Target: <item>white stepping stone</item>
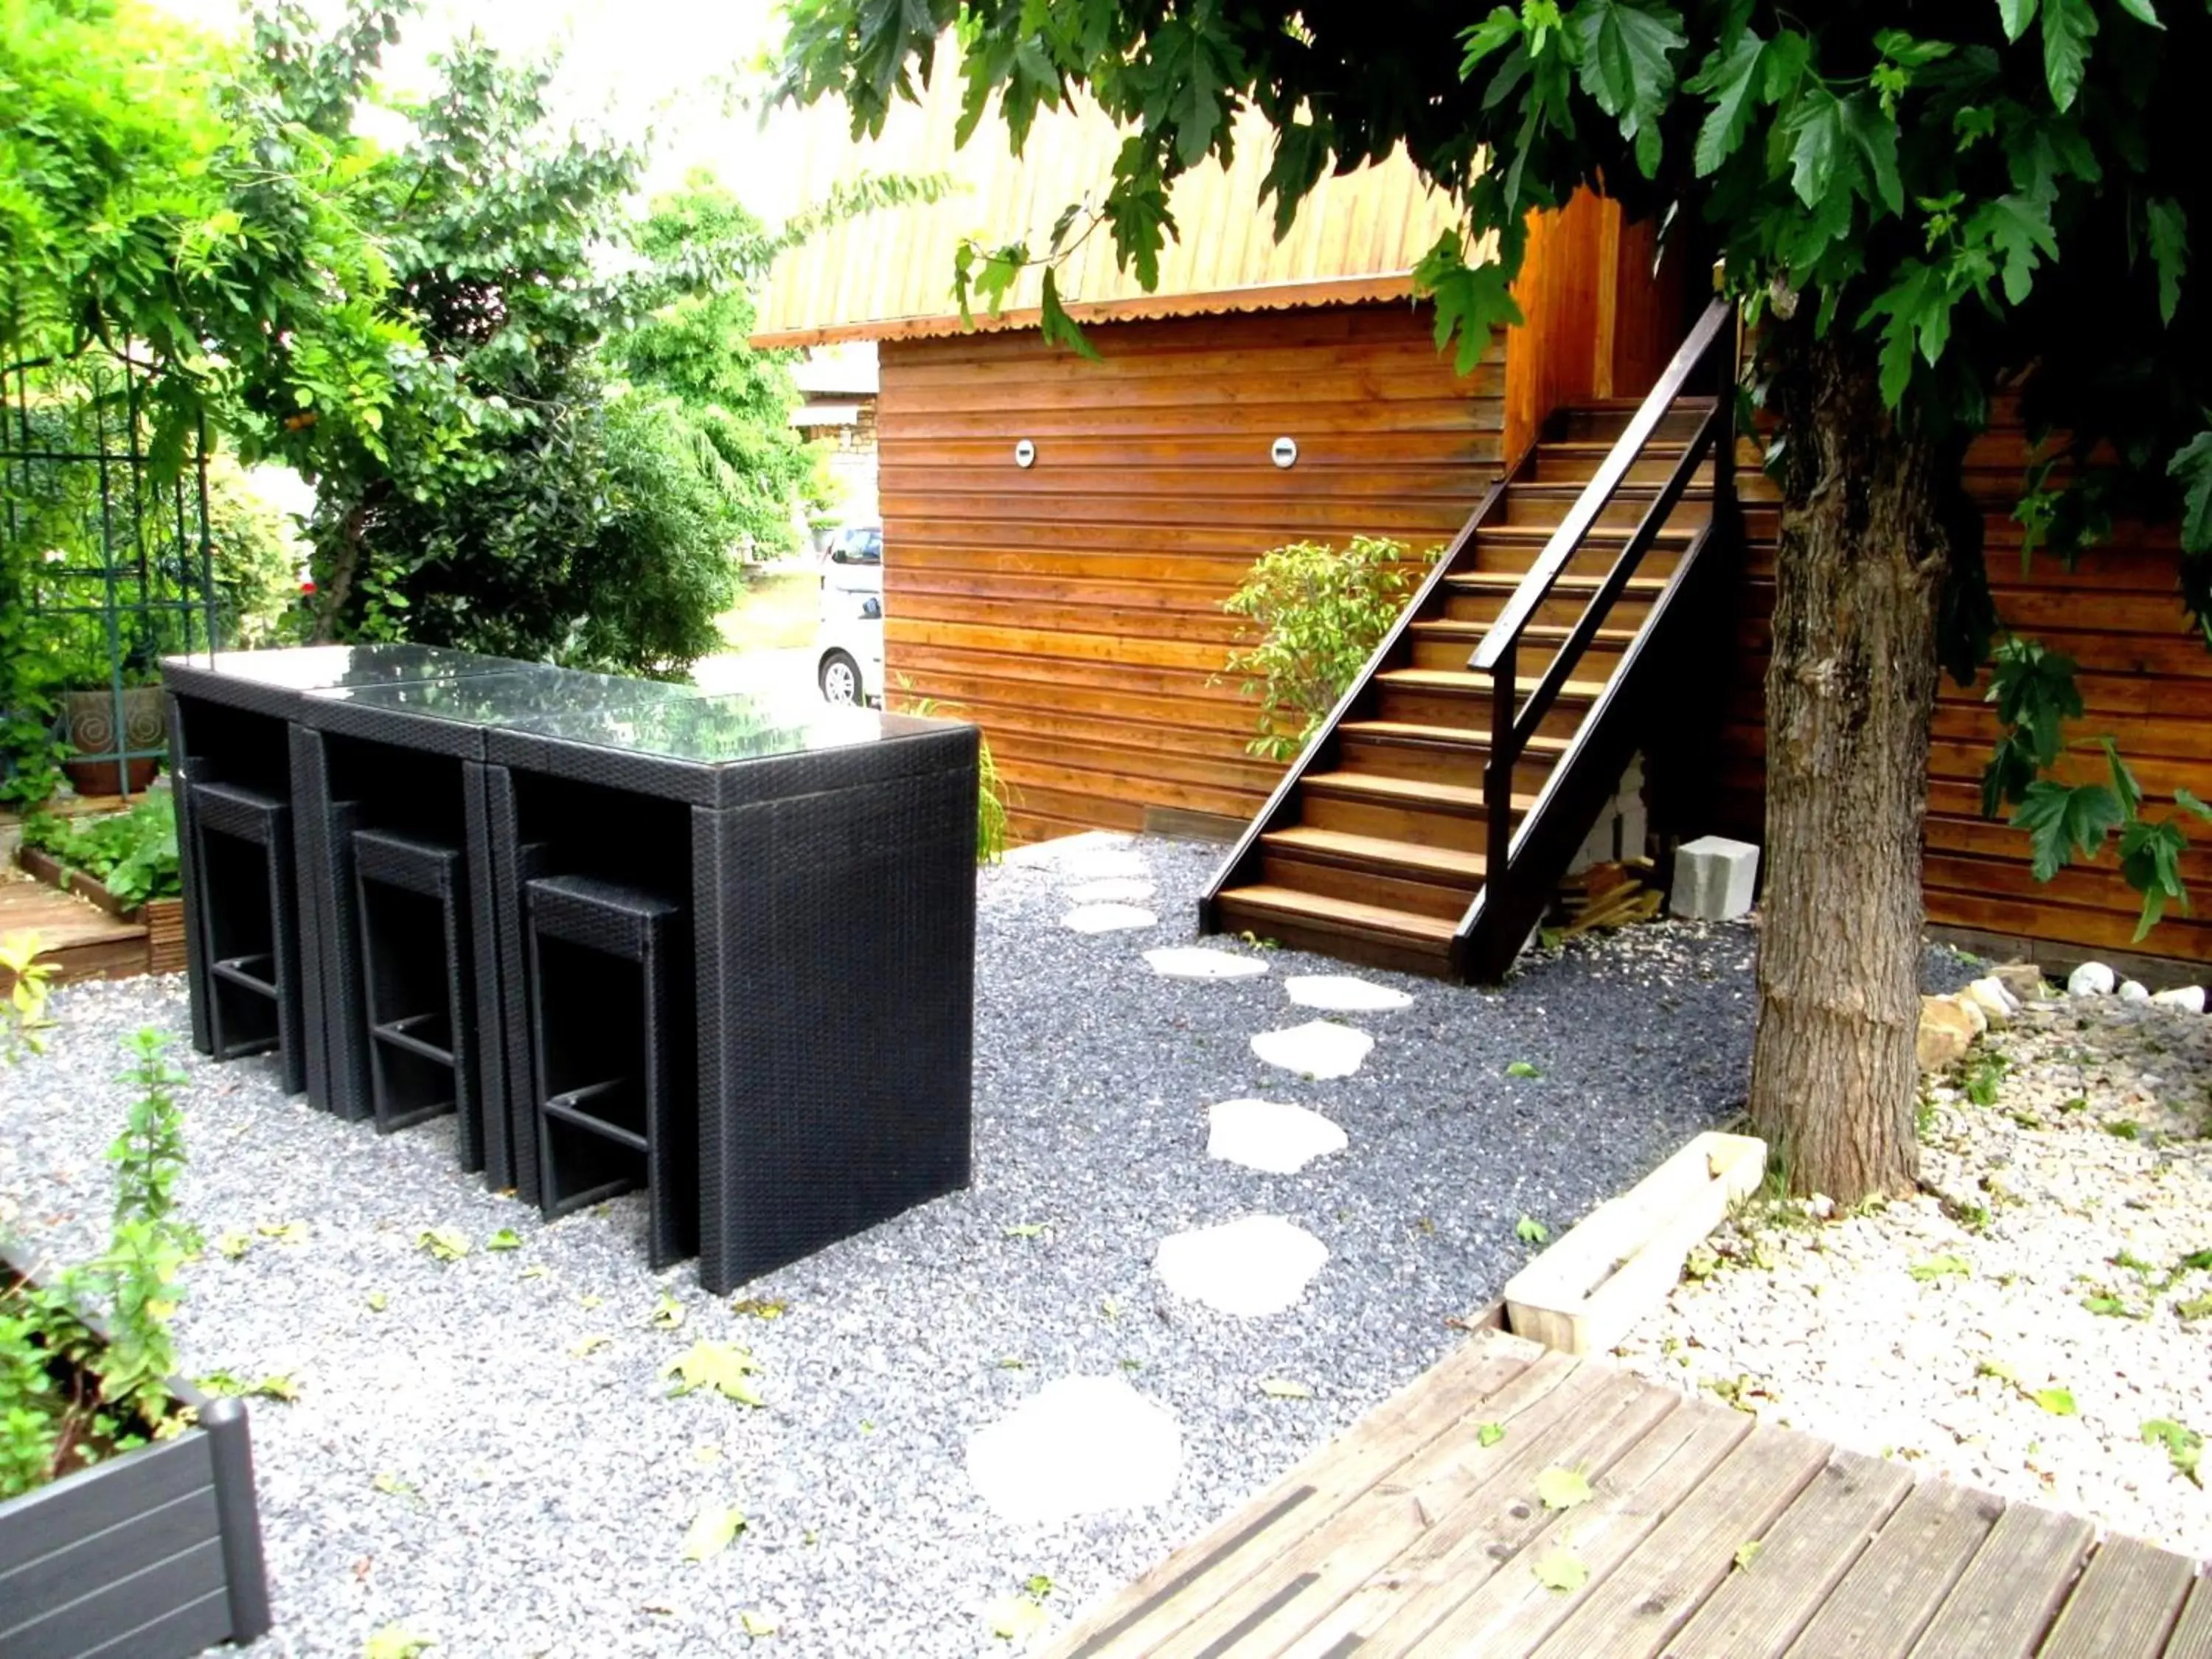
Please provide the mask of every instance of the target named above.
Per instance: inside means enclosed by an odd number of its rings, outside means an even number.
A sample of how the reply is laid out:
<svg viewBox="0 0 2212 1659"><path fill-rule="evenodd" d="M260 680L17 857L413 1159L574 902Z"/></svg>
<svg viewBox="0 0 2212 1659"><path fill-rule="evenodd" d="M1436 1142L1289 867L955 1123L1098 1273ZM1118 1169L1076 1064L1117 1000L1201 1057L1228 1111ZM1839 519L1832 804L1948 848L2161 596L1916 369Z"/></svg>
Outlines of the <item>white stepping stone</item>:
<svg viewBox="0 0 2212 1659"><path fill-rule="evenodd" d="M1299 1006L1331 1012L1377 1012L1401 1009L1411 1006L1414 999L1408 994L1348 975L1293 975L1283 982L1291 1001Z"/></svg>
<svg viewBox="0 0 2212 1659"><path fill-rule="evenodd" d="M1261 1033L1250 1038L1251 1050L1263 1061L1316 1079L1336 1079L1355 1073L1374 1045L1374 1038L1352 1028L1324 1020L1314 1020L1302 1025Z"/></svg>
<svg viewBox="0 0 2212 1659"><path fill-rule="evenodd" d="M1134 838L1127 832L1093 830L1023 845L1008 850L1004 856L1004 864L1058 870L1070 859L1100 852L1125 849L1131 846Z"/></svg>
<svg viewBox="0 0 2212 1659"><path fill-rule="evenodd" d="M1173 1492L1182 1462L1182 1436L1175 1418L1120 1376L1069 1376L1049 1382L1002 1419L970 1435L966 1446L969 1480L994 1510L1012 1521L1048 1522L1106 1510L1147 1508L1165 1502Z"/></svg>
<svg viewBox="0 0 2212 1659"><path fill-rule="evenodd" d="M1253 1098L1241 1098L1218 1103L1209 1109L1208 1156L1267 1173L1293 1174L1315 1159L1346 1150L1349 1141L1344 1130L1323 1115L1299 1106Z"/></svg>
<svg viewBox="0 0 2212 1659"><path fill-rule="evenodd" d="M1172 1293L1240 1317L1261 1317L1285 1311L1296 1304L1329 1256L1326 1246L1310 1232L1281 1217L1260 1213L1219 1225L1179 1233L1163 1240L1156 1250L1154 1267Z"/></svg>
<svg viewBox="0 0 2212 1659"><path fill-rule="evenodd" d="M1106 903L1079 906L1063 918L1065 927L1083 934L1096 934L1119 930L1147 927L1157 925L1158 917L1152 911L1125 904Z"/></svg>
<svg viewBox="0 0 2212 1659"><path fill-rule="evenodd" d="M1125 878L1113 878L1087 882L1067 889L1066 896L1079 904L1121 903L1141 905L1153 897L1157 890L1155 884L1149 880Z"/></svg>
<svg viewBox="0 0 2212 1659"><path fill-rule="evenodd" d="M1158 947L1144 952L1145 960L1162 976L1197 980L1227 980L1262 976L1269 971L1265 962L1225 951L1194 946Z"/></svg>

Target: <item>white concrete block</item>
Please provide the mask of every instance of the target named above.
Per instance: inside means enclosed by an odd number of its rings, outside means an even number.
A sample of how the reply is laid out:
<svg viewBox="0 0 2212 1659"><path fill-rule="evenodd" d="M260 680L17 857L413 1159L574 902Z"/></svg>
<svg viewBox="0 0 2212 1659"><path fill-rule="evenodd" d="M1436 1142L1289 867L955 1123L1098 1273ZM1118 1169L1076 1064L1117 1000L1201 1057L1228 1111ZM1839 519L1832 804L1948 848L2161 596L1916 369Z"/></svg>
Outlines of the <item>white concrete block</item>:
<svg viewBox="0 0 2212 1659"><path fill-rule="evenodd" d="M2078 997L2110 994L2117 988L2118 976L2110 966L2096 961L2085 961L2074 969L2067 982L2069 994Z"/></svg>
<svg viewBox="0 0 2212 1659"><path fill-rule="evenodd" d="M1729 920L1747 914L1753 903L1759 849L1753 845L1717 836L1705 836L1682 845L1677 851L1668 909L1676 917L1709 921Z"/></svg>
<svg viewBox="0 0 2212 1659"><path fill-rule="evenodd" d="M2205 1011L2206 994L2204 987L2191 985L2166 990L2154 994L2151 1000L2154 1004L2200 1014Z"/></svg>

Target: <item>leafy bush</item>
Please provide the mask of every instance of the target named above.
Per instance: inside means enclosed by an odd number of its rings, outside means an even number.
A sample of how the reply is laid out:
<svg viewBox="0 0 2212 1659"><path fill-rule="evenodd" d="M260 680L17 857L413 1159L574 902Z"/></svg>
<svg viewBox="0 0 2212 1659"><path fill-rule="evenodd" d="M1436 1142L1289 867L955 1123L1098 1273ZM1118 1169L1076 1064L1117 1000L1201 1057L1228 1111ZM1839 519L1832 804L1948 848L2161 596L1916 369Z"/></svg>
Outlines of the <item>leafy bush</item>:
<svg viewBox="0 0 2212 1659"><path fill-rule="evenodd" d="M68 819L40 813L24 821L23 845L46 853L68 867L92 877L127 908L135 908L152 899L181 895L174 801L165 791L148 797L127 812L88 819Z"/></svg>
<svg viewBox="0 0 2212 1659"><path fill-rule="evenodd" d="M1294 757L1333 708L1395 622L1412 585L1404 566L1413 561L1434 562L1439 549L1417 556L1393 539L1358 536L1341 553L1327 544L1295 543L1263 554L1224 610L1249 619L1261 632L1258 642L1231 653L1226 672L1244 676L1243 692L1263 698L1255 737L1246 746L1255 755L1281 761Z"/></svg>
<svg viewBox="0 0 2212 1659"><path fill-rule="evenodd" d="M197 1231L173 1214L174 1185L185 1164L181 1114L173 1092L185 1077L164 1057L165 1035L143 1029L125 1042L132 1061L125 1077L137 1091L125 1127L106 1152L117 1170L117 1194L108 1246L92 1263L40 1277L17 1271L0 1283L0 1498L10 1498L88 1465L180 1431L190 1421L167 1389L177 1363L167 1322L179 1295L175 1276L200 1243ZM106 1340L94 1334L82 1316L95 1313L106 1318Z"/></svg>
<svg viewBox="0 0 2212 1659"><path fill-rule="evenodd" d="M36 930L16 930L0 935L0 971L9 975L12 981L7 999L0 1001L0 1065L12 1065L27 1054L44 1052L43 1031L52 1023L45 1015L53 965L38 961L44 944Z"/></svg>

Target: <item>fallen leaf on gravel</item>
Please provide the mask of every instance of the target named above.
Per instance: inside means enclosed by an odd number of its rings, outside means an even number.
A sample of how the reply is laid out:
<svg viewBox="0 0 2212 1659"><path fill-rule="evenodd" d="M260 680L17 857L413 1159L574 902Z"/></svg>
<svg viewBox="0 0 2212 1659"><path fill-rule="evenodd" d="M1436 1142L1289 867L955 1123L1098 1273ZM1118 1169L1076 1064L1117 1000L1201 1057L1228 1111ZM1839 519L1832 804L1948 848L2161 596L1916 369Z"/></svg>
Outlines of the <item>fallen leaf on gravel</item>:
<svg viewBox="0 0 2212 1659"><path fill-rule="evenodd" d="M660 1375L678 1379L672 1395L681 1395L708 1389L747 1407L760 1407L763 1401L749 1378L760 1369L746 1350L736 1345L702 1340L662 1367Z"/></svg>
<svg viewBox="0 0 2212 1659"><path fill-rule="evenodd" d="M371 1291L365 1297L365 1304L370 1311L380 1313L386 1310L388 1305L388 1297L383 1291Z"/></svg>
<svg viewBox="0 0 2212 1659"><path fill-rule="evenodd" d="M1505 1075L1510 1078L1521 1079L1535 1079L1540 1077L1540 1073L1536 1066L1524 1060L1517 1060L1509 1064L1505 1069Z"/></svg>
<svg viewBox="0 0 2212 1659"><path fill-rule="evenodd" d="M741 1629L747 1637L757 1639L767 1638L776 1633L778 1626L775 1621L751 1609L742 1610L739 1616Z"/></svg>
<svg viewBox="0 0 2212 1659"><path fill-rule="evenodd" d="M504 1251L520 1249L523 1242L520 1235L511 1228L501 1228L487 1239L483 1248L489 1251Z"/></svg>
<svg viewBox="0 0 2212 1659"><path fill-rule="evenodd" d="M572 1356L579 1358L587 1357L611 1342L611 1337L604 1334L592 1334L586 1336L570 1348L569 1352Z"/></svg>
<svg viewBox="0 0 2212 1659"><path fill-rule="evenodd" d="M435 1644L429 1639L412 1636L400 1625L393 1624L380 1628L369 1637L362 1650L362 1659L416 1659Z"/></svg>
<svg viewBox="0 0 2212 1659"><path fill-rule="evenodd" d="M673 1297L662 1295L647 1322L653 1327L665 1329L676 1329L683 1324L686 1313L682 1304Z"/></svg>
<svg viewBox="0 0 2212 1659"><path fill-rule="evenodd" d="M1500 1443L1505 1437L1505 1429L1502 1424L1495 1422L1488 1422L1480 1425L1477 1432L1478 1444L1483 1448L1490 1448Z"/></svg>
<svg viewBox="0 0 2212 1659"><path fill-rule="evenodd" d="M1569 1592L1580 1589L1589 1579L1589 1567L1580 1558L1563 1548L1553 1548L1534 1562L1533 1571L1539 1582L1551 1589Z"/></svg>
<svg viewBox="0 0 2212 1659"><path fill-rule="evenodd" d="M738 1509L709 1504L701 1509L687 1530L682 1550L683 1559L700 1563L723 1552L746 1527L746 1517Z"/></svg>
<svg viewBox="0 0 2212 1659"><path fill-rule="evenodd" d="M417 1243L429 1252L435 1260L449 1262L468 1255L472 1247L465 1236L453 1228L425 1229L418 1234Z"/></svg>
<svg viewBox="0 0 2212 1659"><path fill-rule="evenodd" d="M735 1315L750 1316L767 1321L781 1317L787 1310L787 1304L779 1299L749 1297L734 1301L730 1310Z"/></svg>
<svg viewBox="0 0 2212 1659"><path fill-rule="evenodd" d="M227 1259L235 1261L243 1257L251 1247L252 1240L248 1235L234 1231L222 1233L214 1241L215 1248Z"/></svg>
<svg viewBox="0 0 2212 1659"><path fill-rule="evenodd" d="M311 1236L312 1229L306 1221L295 1219L278 1223L259 1224L255 1230L261 1235L289 1246L305 1243Z"/></svg>
<svg viewBox="0 0 2212 1659"><path fill-rule="evenodd" d="M1048 1231L1048 1224L1037 1223L1025 1223L1008 1225L1002 1231L1006 1237L1033 1238L1043 1236Z"/></svg>
<svg viewBox="0 0 2212 1659"><path fill-rule="evenodd" d="M2028 1397L2045 1411L2054 1415L2069 1417L2077 1415L2077 1407L2071 1392L2064 1388L2052 1387L2032 1392Z"/></svg>
<svg viewBox="0 0 2212 1659"><path fill-rule="evenodd" d="M372 1487L382 1494L401 1497L411 1497L416 1495L417 1490L415 1486L388 1471L380 1471L372 1478Z"/></svg>
<svg viewBox="0 0 2212 1659"><path fill-rule="evenodd" d="M1929 1282L1953 1276L1971 1276L1972 1270L1972 1264L1964 1258L1954 1254L1942 1254L1911 1266L1908 1269L1909 1275L1917 1281Z"/></svg>
<svg viewBox="0 0 2212 1659"><path fill-rule="evenodd" d="M1272 1398L1304 1400L1314 1398L1314 1391L1310 1386L1292 1380L1274 1377L1262 1379L1258 1385L1263 1394Z"/></svg>
<svg viewBox="0 0 2212 1659"><path fill-rule="evenodd" d="M1564 1510L1589 1502L1593 1494L1586 1476L1577 1471L1558 1465L1541 1471L1536 1480L1537 1495L1546 1509Z"/></svg>
<svg viewBox="0 0 2212 1659"><path fill-rule="evenodd" d="M1551 1236L1550 1230L1544 1224L1532 1217L1523 1214L1516 1223L1515 1230L1516 1237L1524 1243L1539 1245L1547 1243Z"/></svg>
<svg viewBox="0 0 2212 1659"><path fill-rule="evenodd" d="M2202 1488L2204 1484L2201 1466L2204 1437L2174 1420L2160 1419L2147 1420L2142 1425L2141 1432L2144 1443L2162 1443L2176 1472Z"/></svg>

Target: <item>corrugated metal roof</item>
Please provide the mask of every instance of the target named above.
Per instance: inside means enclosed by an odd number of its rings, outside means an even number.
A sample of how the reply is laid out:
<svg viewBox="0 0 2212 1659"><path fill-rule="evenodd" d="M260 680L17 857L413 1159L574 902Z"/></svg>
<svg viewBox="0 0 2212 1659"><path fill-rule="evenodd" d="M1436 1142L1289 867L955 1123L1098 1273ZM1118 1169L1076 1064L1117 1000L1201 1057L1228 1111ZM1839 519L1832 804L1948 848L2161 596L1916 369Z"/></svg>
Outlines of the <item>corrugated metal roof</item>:
<svg viewBox="0 0 2212 1659"><path fill-rule="evenodd" d="M1024 237L1042 251L1055 218L1073 202L1103 198L1122 135L1094 104L1040 113L1020 158L1010 156L994 112L963 149L953 145L959 87L945 53L922 105L896 105L878 142L852 143L844 108L832 101L804 112L798 150L802 200L816 200L860 173L951 174L957 191L938 204L878 211L827 230L777 260L761 299L754 337L757 343L787 345L954 333L961 327L951 287L954 250L963 234L995 244ZM1176 181L1170 204L1182 235L1162 252L1159 284L1152 295L1116 266L1109 234L1102 225L1060 267L1061 298L1078 317L1158 316L1352 302L1408 294L1411 267L1455 219L1447 198L1428 187L1404 156L1318 183L1283 241L1273 239L1272 204L1259 205L1259 187L1271 161L1273 135L1262 118L1249 111L1238 120L1233 166L1210 161ZM1034 325L1041 273L1028 270L1008 295L1001 327Z"/></svg>

